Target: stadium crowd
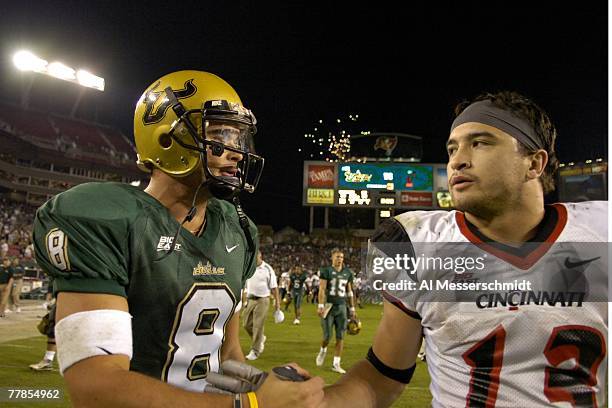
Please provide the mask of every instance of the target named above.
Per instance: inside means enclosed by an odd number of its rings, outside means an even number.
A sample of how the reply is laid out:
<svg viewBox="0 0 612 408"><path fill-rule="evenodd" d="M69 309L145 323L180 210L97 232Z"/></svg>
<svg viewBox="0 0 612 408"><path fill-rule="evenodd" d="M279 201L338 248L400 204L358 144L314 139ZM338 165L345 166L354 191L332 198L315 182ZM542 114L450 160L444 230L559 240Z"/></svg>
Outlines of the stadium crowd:
<svg viewBox="0 0 612 408"><path fill-rule="evenodd" d="M0 198L0 257L22 258L23 262L29 265L34 262L33 254L32 233L32 224L36 210L36 208L31 206L10 201L5 198Z"/></svg>

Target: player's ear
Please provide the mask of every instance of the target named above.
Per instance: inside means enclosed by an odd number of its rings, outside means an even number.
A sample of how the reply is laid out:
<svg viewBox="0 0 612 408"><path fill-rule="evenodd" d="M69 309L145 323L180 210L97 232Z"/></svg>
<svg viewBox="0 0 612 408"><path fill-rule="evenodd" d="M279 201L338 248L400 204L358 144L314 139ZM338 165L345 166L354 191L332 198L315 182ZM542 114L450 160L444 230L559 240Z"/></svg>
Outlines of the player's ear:
<svg viewBox="0 0 612 408"><path fill-rule="evenodd" d="M529 163L529 167L526 176L528 180L536 179L540 177L543 173L545 169L548 162L548 155L546 151L541 149L533 153L528 156Z"/></svg>

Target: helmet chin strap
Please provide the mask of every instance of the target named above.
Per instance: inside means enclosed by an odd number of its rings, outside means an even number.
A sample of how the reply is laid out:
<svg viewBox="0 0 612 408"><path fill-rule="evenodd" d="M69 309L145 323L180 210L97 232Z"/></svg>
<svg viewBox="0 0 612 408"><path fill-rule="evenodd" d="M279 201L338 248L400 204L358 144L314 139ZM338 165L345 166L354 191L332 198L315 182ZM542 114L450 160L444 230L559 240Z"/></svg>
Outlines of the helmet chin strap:
<svg viewBox="0 0 612 408"><path fill-rule="evenodd" d="M216 198L223 200L230 201L239 194L239 190L236 188L230 185L217 180L210 179L210 180L205 181L212 195ZM227 176L217 176L219 178L223 178Z"/></svg>
<svg viewBox="0 0 612 408"><path fill-rule="evenodd" d="M215 198L232 202L236 210L239 219L239 223L245 235L247 241L249 252L251 252L251 263L255 254L255 244L250 232L248 219L241 206L239 198L240 190L222 181L224 179L230 179L233 177L225 176L217 176L216 179L209 178L200 185L207 185L211 193ZM204 155L201 151L200 155L205 174L208 175L209 171L208 167L208 163L205 159Z"/></svg>
<svg viewBox="0 0 612 408"><path fill-rule="evenodd" d="M207 186L214 197L220 199L232 202L236 210L239 220L240 227L244 232L251 258L253 258L255 253L255 244L250 232L248 219L242 208L238 195L239 193L238 189L212 179L207 179L198 185L193 196L191 206L187 214L177 229L172 242L170 249L164 253L161 257L154 261L161 261L174 252L179 234L182 227L186 222L190 222L196 216L197 212L196 202L199 192L202 187Z"/></svg>
<svg viewBox="0 0 612 408"><path fill-rule="evenodd" d="M215 180L209 180L211 179L205 181L202 185L207 185L212 195L216 198L232 202L236 210L239 220L240 225L245 235L249 250L254 254L255 247L253 239L250 232L248 219L241 206L239 198L239 190L236 188ZM224 176L217 176L223 179Z"/></svg>

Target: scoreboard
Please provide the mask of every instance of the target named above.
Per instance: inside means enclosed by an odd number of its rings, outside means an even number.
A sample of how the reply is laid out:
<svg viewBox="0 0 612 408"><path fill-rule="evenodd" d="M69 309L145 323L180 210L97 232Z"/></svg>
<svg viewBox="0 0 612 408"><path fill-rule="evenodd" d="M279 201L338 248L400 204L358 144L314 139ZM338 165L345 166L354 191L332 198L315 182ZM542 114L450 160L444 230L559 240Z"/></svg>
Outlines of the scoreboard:
<svg viewBox="0 0 612 408"><path fill-rule="evenodd" d="M429 164L373 162L369 163L332 163L324 161L304 161L303 206L379 208L434 209L451 207L445 164Z"/></svg>

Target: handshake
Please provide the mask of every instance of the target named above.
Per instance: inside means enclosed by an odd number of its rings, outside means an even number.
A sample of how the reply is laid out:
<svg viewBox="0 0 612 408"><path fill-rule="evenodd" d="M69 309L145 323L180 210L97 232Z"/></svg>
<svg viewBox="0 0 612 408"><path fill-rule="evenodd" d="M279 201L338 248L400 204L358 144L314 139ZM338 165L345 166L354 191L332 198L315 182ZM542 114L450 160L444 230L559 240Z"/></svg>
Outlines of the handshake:
<svg viewBox="0 0 612 408"><path fill-rule="evenodd" d="M305 407L320 407L323 403L323 380L319 377L312 378L307 371L296 365L292 364L273 368L271 373L267 373L247 364L233 360L229 360L221 363L221 373L209 373L206 379L209 384L206 387L205 391L231 395L248 394L249 408L261 407L266 408L291 406L292 408ZM243 407L237 399L235 407Z"/></svg>

